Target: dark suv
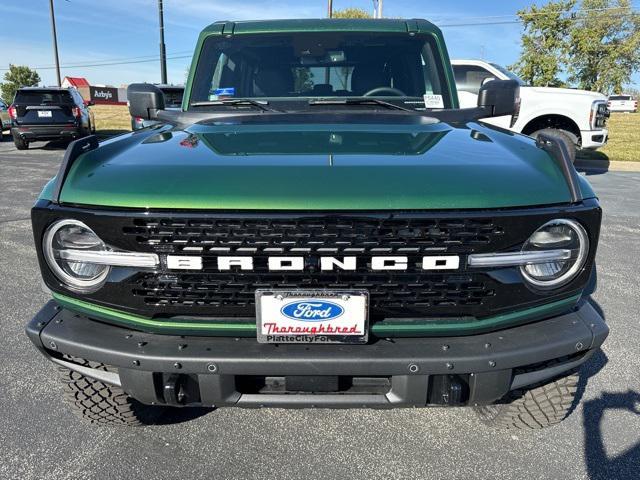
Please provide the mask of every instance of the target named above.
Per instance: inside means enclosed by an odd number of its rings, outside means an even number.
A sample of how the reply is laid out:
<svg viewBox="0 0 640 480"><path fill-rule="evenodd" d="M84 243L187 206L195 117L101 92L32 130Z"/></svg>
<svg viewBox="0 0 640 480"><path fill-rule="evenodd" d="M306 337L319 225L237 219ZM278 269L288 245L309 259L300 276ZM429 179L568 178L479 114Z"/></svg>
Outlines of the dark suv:
<svg viewBox="0 0 640 480"><path fill-rule="evenodd" d="M82 97L75 89L69 88L48 87L44 88L34 87L20 88L16 93L13 103L9 109L9 113L11 120L11 132L17 149L24 150L28 148L30 142L46 140L72 140L89 135L93 129L90 112L88 108L92 102L85 103Z"/></svg>

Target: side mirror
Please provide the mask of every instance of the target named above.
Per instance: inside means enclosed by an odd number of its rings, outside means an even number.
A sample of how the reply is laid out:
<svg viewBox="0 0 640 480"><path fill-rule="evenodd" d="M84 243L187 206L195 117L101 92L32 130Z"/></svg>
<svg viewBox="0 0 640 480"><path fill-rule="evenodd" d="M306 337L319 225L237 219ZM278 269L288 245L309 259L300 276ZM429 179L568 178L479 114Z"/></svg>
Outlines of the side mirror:
<svg viewBox="0 0 640 480"><path fill-rule="evenodd" d="M517 81L513 80L493 80L482 85L479 92L477 106L487 111L486 117L496 117L516 114L519 103L519 85Z"/></svg>
<svg viewBox="0 0 640 480"><path fill-rule="evenodd" d="M133 117L139 117L148 120L156 120L158 112L165 109L164 96L161 90L157 86L150 84L139 83L129 85L127 89L127 96L130 115Z"/></svg>

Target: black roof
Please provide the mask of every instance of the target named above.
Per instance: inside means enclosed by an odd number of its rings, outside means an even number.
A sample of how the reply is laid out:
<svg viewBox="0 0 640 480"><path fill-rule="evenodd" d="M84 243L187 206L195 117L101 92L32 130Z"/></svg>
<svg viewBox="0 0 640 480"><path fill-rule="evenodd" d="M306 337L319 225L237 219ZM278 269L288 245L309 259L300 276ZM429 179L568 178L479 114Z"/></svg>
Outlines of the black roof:
<svg viewBox="0 0 640 480"><path fill-rule="evenodd" d="M21 87L17 90L36 91L42 90L49 91L67 91L70 89L66 87L59 87L55 86L53 87Z"/></svg>

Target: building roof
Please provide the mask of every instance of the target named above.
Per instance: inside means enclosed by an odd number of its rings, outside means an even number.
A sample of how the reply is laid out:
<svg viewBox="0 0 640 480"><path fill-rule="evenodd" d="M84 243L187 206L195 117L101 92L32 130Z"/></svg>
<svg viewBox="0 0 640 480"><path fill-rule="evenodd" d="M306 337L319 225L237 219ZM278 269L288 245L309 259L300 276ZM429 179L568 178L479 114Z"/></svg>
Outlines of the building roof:
<svg viewBox="0 0 640 480"><path fill-rule="evenodd" d="M64 81L68 82L70 85L76 87L76 88L81 87L89 87L90 85L88 81L85 78L81 77L70 77L66 76L65 78L64 76Z"/></svg>

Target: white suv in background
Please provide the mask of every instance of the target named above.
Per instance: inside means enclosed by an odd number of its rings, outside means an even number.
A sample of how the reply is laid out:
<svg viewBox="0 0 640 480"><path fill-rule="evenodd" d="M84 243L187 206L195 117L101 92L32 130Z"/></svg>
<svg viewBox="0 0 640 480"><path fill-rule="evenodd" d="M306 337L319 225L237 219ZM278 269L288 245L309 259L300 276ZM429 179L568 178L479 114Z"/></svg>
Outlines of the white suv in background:
<svg viewBox="0 0 640 480"><path fill-rule="evenodd" d="M600 93L574 89L527 86L525 82L502 66L479 60L453 60L452 63L460 101L460 108L476 106L478 92L482 84L493 79L506 80L510 79L517 80L521 85L520 91L521 103L519 115L486 119L485 122L534 137L544 130L553 129L555 133L565 138L578 148L596 149L605 145L608 138L608 131L605 127L609 113L606 96Z"/></svg>
<svg viewBox="0 0 640 480"><path fill-rule="evenodd" d="M624 112L633 113L637 112L638 102L633 96L629 95L611 95L608 99L608 104L610 112Z"/></svg>

